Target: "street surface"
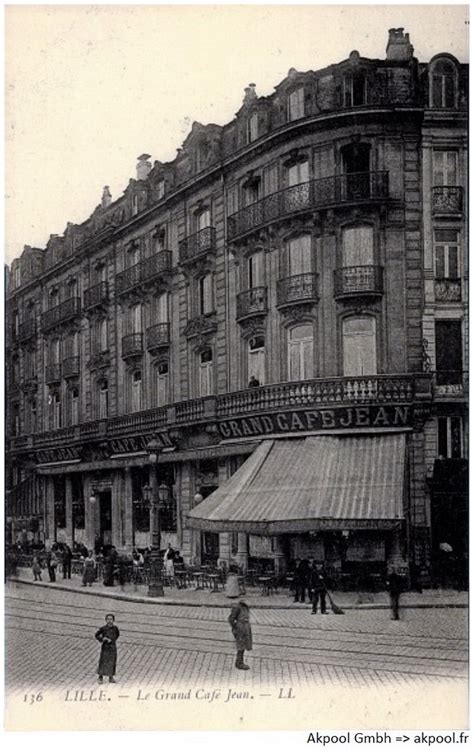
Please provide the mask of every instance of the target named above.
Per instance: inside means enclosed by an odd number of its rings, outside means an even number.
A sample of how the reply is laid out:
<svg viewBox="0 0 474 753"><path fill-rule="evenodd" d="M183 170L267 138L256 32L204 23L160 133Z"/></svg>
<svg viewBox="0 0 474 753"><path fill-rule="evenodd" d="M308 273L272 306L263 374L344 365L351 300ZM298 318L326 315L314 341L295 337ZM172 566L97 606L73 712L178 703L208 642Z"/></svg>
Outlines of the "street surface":
<svg viewBox="0 0 474 753"><path fill-rule="evenodd" d="M92 688L97 682L96 671L100 647L94 637L95 631L103 624L106 612L114 612L119 629L117 681L120 687L139 685L143 688L237 685L241 688L261 686L309 687L313 685L361 687L406 686L440 682L467 687L468 655L468 609L406 609L400 622L391 621L389 610L350 610L343 615L311 616L310 610L254 609L251 613L254 650L245 655L251 671L236 671L234 645L227 619L230 608L174 606L120 602L108 597L93 597L86 593L63 592L21 584L8 583L5 590L6 680L9 694L15 695L29 688Z"/></svg>

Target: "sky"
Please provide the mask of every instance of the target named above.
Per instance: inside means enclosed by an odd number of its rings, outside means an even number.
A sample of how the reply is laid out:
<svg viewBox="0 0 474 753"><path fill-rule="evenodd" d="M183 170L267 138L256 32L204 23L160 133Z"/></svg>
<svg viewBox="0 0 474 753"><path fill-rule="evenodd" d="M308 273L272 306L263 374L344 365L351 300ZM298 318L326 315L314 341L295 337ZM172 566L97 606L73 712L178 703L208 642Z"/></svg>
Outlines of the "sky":
<svg viewBox="0 0 474 753"><path fill-rule="evenodd" d="M269 95L291 68L313 71L346 58L356 48L362 56L384 58L389 27L405 27L420 61L428 61L436 52L450 52L463 62L468 60L468 7L464 5L330 5L197 5L7 6L5 13L5 166L6 170L5 255L7 263L20 254L25 244L44 248L50 234L62 234L68 222L84 222L100 201L103 185L109 185L114 200L119 197L136 171L136 157L144 152L161 161L172 160L194 122L223 124L231 120L241 105L245 86L255 81L258 95Z"/></svg>

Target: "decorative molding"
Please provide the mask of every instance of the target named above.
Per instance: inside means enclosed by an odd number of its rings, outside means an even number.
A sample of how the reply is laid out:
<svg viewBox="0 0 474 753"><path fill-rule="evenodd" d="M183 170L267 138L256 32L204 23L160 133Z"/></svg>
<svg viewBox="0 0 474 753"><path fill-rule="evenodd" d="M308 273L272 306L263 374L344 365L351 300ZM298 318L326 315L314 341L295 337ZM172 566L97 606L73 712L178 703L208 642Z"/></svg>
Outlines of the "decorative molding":
<svg viewBox="0 0 474 753"><path fill-rule="evenodd" d="M290 324L298 324L307 321L313 321L315 318L315 311L313 303L302 302L298 304L286 307L280 312L283 319L283 323L286 327Z"/></svg>
<svg viewBox="0 0 474 753"><path fill-rule="evenodd" d="M241 322L240 323L243 339L249 339L254 336L258 335L265 334L266 330L266 313L261 314L253 316L246 319Z"/></svg>

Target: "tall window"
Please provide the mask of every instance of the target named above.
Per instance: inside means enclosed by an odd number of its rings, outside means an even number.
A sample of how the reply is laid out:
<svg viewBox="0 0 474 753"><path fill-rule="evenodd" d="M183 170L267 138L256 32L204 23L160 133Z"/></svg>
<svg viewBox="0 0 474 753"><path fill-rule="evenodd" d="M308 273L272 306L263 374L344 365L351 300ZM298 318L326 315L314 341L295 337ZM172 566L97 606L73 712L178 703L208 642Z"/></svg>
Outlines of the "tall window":
<svg viewBox="0 0 474 753"><path fill-rule="evenodd" d="M201 316L213 312L213 292L212 287L213 283L212 274L210 273L198 279L198 312Z"/></svg>
<svg viewBox="0 0 474 753"><path fill-rule="evenodd" d="M376 343L376 320L372 317L350 317L343 320L343 367L345 376L354 376L373 375L377 373Z"/></svg>
<svg viewBox="0 0 474 753"><path fill-rule="evenodd" d="M199 231L211 226L211 218L210 211L211 210L207 209L197 214L196 218L197 230Z"/></svg>
<svg viewBox="0 0 474 753"><path fill-rule="evenodd" d="M14 436L19 436L21 428L20 427L20 406L17 402L12 407L12 432Z"/></svg>
<svg viewBox="0 0 474 753"><path fill-rule="evenodd" d="M36 399L32 399L27 402L28 427L28 431L32 434L36 433L37 425L37 404Z"/></svg>
<svg viewBox="0 0 474 753"><path fill-rule="evenodd" d="M313 328L310 324L297 326L291 329L289 333L288 348L288 372L290 381L297 381L311 378L313 375Z"/></svg>
<svg viewBox="0 0 474 753"><path fill-rule="evenodd" d="M107 418L108 414L108 379L101 379L98 384L98 410L99 418L103 419Z"/></svg>
<svg viewBox="0 0 474 753"><path fill-rule="evenodd" d="M369 226L359 226L361 227L348 228L344 229L342 234L343 258L343 267L361 266L374 265L373 228Z"/></svg>
<svg viewBox="0 0 474 753"><path fill-rule="evenodd" d="M249 118L247 124L247 134L248 142L250 143L254 141L258 138L258 112L253 112Z"/></svg>
<svg viewBox="0 0 474 753"><path fill-rule="evenodd" d="M263 285L263 253L261 251L251 254L247 259L247 281L249 289Z"/></svg>
<svg viewBox="0 0 474 753"><path fill-rule="evenodd" d="M288 184L290 187L293 186L308 182L309 180L309 164L307 160L300 162L298 162L288 167Z"/></svg>
<svg viewBox="0 0 474 753"><path fill-rule="evenodd" d="M249 340L248 347L248 382L249 386L259 386L251 383L255 380L258 380L259 385L265 384L265 338L262 336L255 336Z"/></svg>
<svg viewBox="0 0 474 753"><path fill-rule="evenodd" d="M243 187L243 203L245 207L249 206L253 204L259 200L260 196L260 190L261 182L259 179L255 179L247 182Z"/></svg>
<svg viewBox="0 0 474 753"><path fill-rule="evenodd" d="M435 239L435 279L456 279L460 277L459 268L459 234L457 230L451 229L435 229L434 233Z"/></svg>
<svg viewBox="0 0 474 753"><path fill-rule="evenodd" d="M70 391L70 397L69 395L70 403L70 419L71 425L77 425L79 422L79 388L75 385Z"/></svg>
<svg viewBox="0 0 474 753"><path fill-rule="evenodd" d="M439 416L437 420L438 428L438 455L444 458L458 458L463 457L463 425L461 416Z"/></svg>
<svg viewBox="0 0 474 753"><path fill-rule="evenodd" d="M165 183L164 179L160 179L157 184L157 198L160 199L164 196L165 192Z"/></svg>
<svg viewBox="0 0 474 753"><path fill-rule="evenodd" d="M157 323L167 323L170 321L169 316L169 293L164 291L156 300L156 319Z"/></svg>
<svg viewBox="0 0 474 753"><path fill-rule="evenodd" d="M67 291L68 289L68 294L69 298L73 298L78 296L78 282L76 278L73 278L68 281Z"/></svg>
<svg viewBox="0 0 474 753"><path fill-rule="evenodd" d="M131 373L131 411L134 412L140 411L142 408L142 373L139 369Z"/></svg>
<svg viewBox="0 0 474 753"><path fill-rule="evenodd" d="M462 371L463 367L462 348L462 326L460 320L437 320L435 323L435 344L436 366L436 380L438 385L457 385L462 384Z"/></svg>
<svg viewBox="0 0 474 753"><path fill-rule="evenodd" d="M435 150L433 153L433 186L453 186L457 185L457 152L445 150Z"/></svg>
<svg viewBox="0 0 474 753"><path fill-rule="evenodd" d="M303 235L291 240L287 244L287 254L288 276L293 276L307 273L312 271L311 256L311 236L309 235Z"/></svg>
<svg viewBox="0 0 474 753"><path fill-rule="evenodd" d="M160 362L156 367L156 383L157 405L162 406L169 404L169 366L168 362Z"/></svg>
<svg viewBox="0 0 474 753"><path fill-rule="evenodd" d="M36 367L37 361L37 357L36 350L26 350L24 354L25 362L25 375L27 379L34 378L37 374Z"/></svg>
<svg viewBox="0 0 474 753"><path fill-rule="evenodd" d="M344 77L344 107L352 107L366 104L366 77L363 72L359 72Z"/></svg>
<svg viewBox="0 0 474 753"><path fill-rule="evenodd" d="M288 98L288 119L291 121L299 119L304 117L304 87L300 87L295 90L291 92Z"/></svg>
<svg viewBox="0 0 474 753"><path fill-rule="evenodd" d="M132 197L132 214L133 216L137 214L138 214L139 208L139 197L137 193L134 193Z"/></svg>
<svg viewBox="0 0 474 753"><path fill-rule="evenodd" d="M137 304L131 308L131 328L132 334L137 334L142 332L142 308L141 304Z"/></svg>
<svg viewBox="0 0 474 753"><path fill-rule="evenodd" d="M58 364L60 361L60 339L55 339L50 342L49 351L49 365Z"/></svg>
<svg viewBox="0 0 474 753"><path fill-rule="evenodd" d="M49 308L53 308L59 304L59 292L57 287L54 287L50 289L49 294Z"/></svg>
<svg viewBox="0 0 474 753"><path fill-rule="evenodd" d="M127 254L128 266L131 267L139 263L141 259L141 251L139 243L135 241L129 248Z"/></svg>
<svg viewBox="0 0 474 753"><path fill-rule="evenodd" d="M199 355L199 396L204 397L213 394L214 390L213 368L213 352L211 348L202 351Z"/></svg>
<svg viewBox="0 0 474 753"><path fill-rule="evenodd" d="M438 60L432 67L430 75L430 106L436 108L454 108L456 96L456 83L457 73L456 68L453 62L448 60Z"/></svg>
<svg viewBox="0 0 474 753"><path fill-rule="evenodd" d="M20 265L19 263L15 266L14 271L14 286L15 288L20 287L21 281L21 272Z"/></svg>
<svg viewBox="0 0 474 753"><path fill-rule="evenodd" d="M49 413L50 429L56 429L61 428L62 420L62 415L61 398L59 390L55 389L51 389L48 398Z"/></svg>

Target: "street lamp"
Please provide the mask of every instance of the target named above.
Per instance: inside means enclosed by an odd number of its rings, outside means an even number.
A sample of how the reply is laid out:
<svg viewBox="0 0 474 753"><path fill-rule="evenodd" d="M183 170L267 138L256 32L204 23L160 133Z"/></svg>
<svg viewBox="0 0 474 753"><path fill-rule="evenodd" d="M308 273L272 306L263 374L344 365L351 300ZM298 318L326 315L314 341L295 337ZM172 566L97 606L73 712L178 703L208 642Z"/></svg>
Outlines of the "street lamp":
<svg viewBox="0 0 474 753"><path fill-rule="evenodd" d="M148 596L153 597L157 597L164 596L162 577L162 564L160 552L161 535L160 524L160 501L157 480L157 461L162 448L159 442L155 441L151 441L148 445L148 449L150 465L150 485L143 490L150 501L151 509L151 531L152 535L150 563L150 575L148 592Z"/></svg>

